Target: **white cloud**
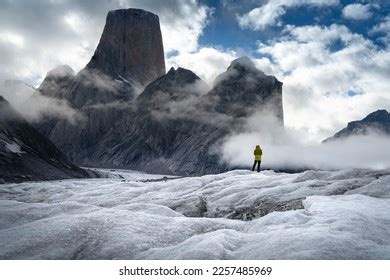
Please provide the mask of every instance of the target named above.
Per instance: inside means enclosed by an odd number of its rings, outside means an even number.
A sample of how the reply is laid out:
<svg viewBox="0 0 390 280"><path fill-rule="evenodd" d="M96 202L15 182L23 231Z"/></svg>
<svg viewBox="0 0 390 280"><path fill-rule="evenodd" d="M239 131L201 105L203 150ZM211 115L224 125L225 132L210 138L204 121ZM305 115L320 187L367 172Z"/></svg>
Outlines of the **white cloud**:
<svg viewBox="0 0 390 280"><path fill-rule="evenodd" d="M195 1L191 1L190 4L183 4L183 16L174 21L170 18L169 20L167 17L172 17L172 15L160 15L162 36L163 34L164 48L165 52L178 51L178 53L195 51L198 47L198 40L202 33L208 16L211 11L205 6L199 6Z"/></svg>
<svg viewBox="0 0 390 280"><path fill-rule="evenodd" d="M379 39L386 43L388 48L390 44L390 16L386 16L388 17L383 18L381 22L373 27L371 31L370 30L370 34L382 33L385 35Z"/></svg>
<svg viewBox="0 0 390 280"><path fill-rule="evenodd" d="M13 45L14 47L23 48L24 46L24 37L16 33L8 31L2 31L4 32L0 32L0 41L3 43L9 43Z"/></svg>
<svg viewBox="0 0 390 280"><path fill-rule="evenodd" d="M188 52L179 54L179 55L167 58L166 62L169 70L170 67L182 67L190 70L197 74L200 78L204 80L211 86L217 75L225 71L232 61L237 57L237 52L230 50L225 50L209 47L204 47L194 52Z"/></svg>
<svg viewBox="0 0 390 280"><path fill-rule="evenodd" d="M333 25L329 27L312 26L296 27L290 26L286 28L286 35L277 40L264 44L259 44L259 53L271 56L276 68L276 75L283 83L285 123L288 127L303 131L306 139L319 141L329 136L345 126L347 122L362 118L369 113L380 108L390 109L390 98L386 95L390 90L390 82L387 77L390 72L390 52L376 47L373 43L360 35L351 32L347 27L340 25ZM347 93L354 93L357 95L351 96Z"/></svg>
<svg viewBox="0 0 390 280"><path fill-rule="evenodd" d="M344 7L342 11L343 16L346 18L356 20L363 20L368 19L372 16L372 12L370 11L371 7L370 3L365 5L358 3L355 4L350 4Z"/></svg>
<svg viewBox="0 0 390 280"><path fill-rule="evenodd" d="M372 32L378 32L389 33L390 31L390 16L386 16L388 17L383 18L382 22L378 24L373 27Z"/></svg>
<svg viewBox="0 0 390 280"><path fill-rule="evenodd" d="M242 15L237 15L237 20L239 24L242 28L248 28L256 30L264 30L268 26L277 25L281 16L285 14L288 8L302 6L306 5L322 7L320 6L328 6L337 5L339 2L339 0L272 0L268 0L265 4L259 7L253 9L247 13Z"/></svg>

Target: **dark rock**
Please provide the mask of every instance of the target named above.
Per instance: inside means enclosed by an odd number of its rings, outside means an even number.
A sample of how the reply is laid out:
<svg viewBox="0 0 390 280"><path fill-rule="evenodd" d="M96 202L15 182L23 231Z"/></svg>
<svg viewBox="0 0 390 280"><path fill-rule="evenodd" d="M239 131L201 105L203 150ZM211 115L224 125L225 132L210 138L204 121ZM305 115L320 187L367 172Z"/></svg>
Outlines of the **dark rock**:
<svg viewBox="0 0 390 280"><path fill-rule="evenodd" d="M92 162L93 154L98 148L99 142L115 123L131 110L130 103L143 86L165 73L165 63L158 17L151 13L136 9L110 11L108 14L106 24L99 44L92 59L85 68L75 75L68 66L61 66L49 72L39 88L39 92L44 95L64 100L73 108L78 110L82 118L76 123L54 117L48 116L34 125L37 129L50 139L76 163L84 163L86 158L88 162Z"/></svg>
<svg viewBox="0 0 390 280"><path fill-rule="evenodd" d="M277 119L283 124L282 84L273 76L268 76L256 68L252 61L247 57L242 57L233 61L226 71L217 77L213 88L208 94L209 102L216 111L219 112L232 115L234 117L243 117L247 116L255 111L262 111L266 114L274 114Z"/></svg>
<svg viewBox="0 0 390 280"><path fill-rule="evenodd" d="M107 16L106 23L98 46L86 69L97 69L108 76L116 78L122 77L130 81L135 81L143 85L147 84L165 73L165 67L163 46L158 15L139 9L122 9L120 10L110 11Z"/></svg>

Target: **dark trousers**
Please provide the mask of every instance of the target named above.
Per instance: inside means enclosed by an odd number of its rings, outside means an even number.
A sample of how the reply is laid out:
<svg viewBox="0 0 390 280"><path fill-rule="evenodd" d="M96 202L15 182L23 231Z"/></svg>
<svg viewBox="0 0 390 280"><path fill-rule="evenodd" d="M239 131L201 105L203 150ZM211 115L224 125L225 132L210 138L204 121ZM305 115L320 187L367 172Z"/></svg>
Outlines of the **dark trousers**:
<svg viewBox="0 0 390 280"><path fill-rule="evenodd" d="M253 166L252 171L254 171L256 166L257 163L258 165L257 172L260 172L261 159L259 162L259 160L255 160Z"/></svg>

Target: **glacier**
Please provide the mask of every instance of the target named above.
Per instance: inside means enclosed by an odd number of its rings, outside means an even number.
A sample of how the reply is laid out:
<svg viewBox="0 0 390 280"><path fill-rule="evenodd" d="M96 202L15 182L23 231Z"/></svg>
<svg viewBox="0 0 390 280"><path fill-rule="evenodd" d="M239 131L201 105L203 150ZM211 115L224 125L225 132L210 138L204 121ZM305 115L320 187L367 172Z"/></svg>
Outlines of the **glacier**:
<svg viewBox="0 0 390 280"><path fill-rule="evenodd" d="M270 170L255 173L245 170L236 170L220 174L195 177L180 177L149 174L127 170L99 170L108 178L74 179L53 181L0 184L0 259L390 259L390 170L347 169L335 171L308 171L292 174L275 172Z"/></svg>

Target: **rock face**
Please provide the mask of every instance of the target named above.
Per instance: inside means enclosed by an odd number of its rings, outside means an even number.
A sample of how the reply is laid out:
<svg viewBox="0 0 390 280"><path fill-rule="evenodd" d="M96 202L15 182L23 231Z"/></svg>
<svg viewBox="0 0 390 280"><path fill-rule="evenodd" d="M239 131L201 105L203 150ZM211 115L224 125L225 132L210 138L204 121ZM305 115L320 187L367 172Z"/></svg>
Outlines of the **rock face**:
<svg viewBox="0 0 390 280"><path fill-rule="evenodd" d="M49 72L38 90L42 95L65 100L72 108L77 109L82 117L76 124L65 120L47 116L44 121L34 124L36 128L50 139L76 163L84 163L86 159L90 158L104 136L111 127L129 111L129 104L144 86L165 73L165 65L161 34L158 17L151 13L136 9L110 11L108 14L105 27L99 44L91 60L84 69L75 75L72 69L68 66L61 66Z"/></svg>
<svg viewBox="0 0 390 280"><path fill-rule="evenodd" d="M159 77L165 74L165 67L163 45L158 16L152 13L138 9L122 9L120 10L110 11L107 16L106 23L104 30L97 48L86 69L97 69L108 76L116 78L121 77L130 81L135 81L143 85L145 85Z"/></svg>
<svg viewBox="0 0 390 280"><path fill-rule="evenodd" d="M201 81L197 75L190 71L182 68L172 69L165 75L148 85L136 100L136 110L127 115L114 126L101 143L99 151L94 156L94 161L89 164L95 164L97 160L105 166L119 166L131 169L140 169L151 173L184 174L216 173L227 170L227 166L219 162L219 157L210 150L228 131L228 123L214 123L205 121L206 117L213 118L214 114L203 111L200 93L197 90Z"/></svg>
<svg viewBox="0 0 390 280"><path fill-rule="evenodd" d="M266 114L274 114L283 125L282 83L273 76L268 76L258 69L249 58L244 56L234 60L225 72L221 74L216 78L214 87L208 94L211 103L217 112L224 113L237 117L244 117L252 113L257 110L262 111Z"/></svg>
<svg viewBox="0 0 390 280"><path fill-rule="evenodd" d="M165 75L164 57L160 30L157 16L141 10L131 9L110 12L107 17L107 21L102 37L93 57L86 67L76 75L67 67L63 66L50 72L39 89L43 95L64 99L85 117L76 124L50 117L35 126L48 137L75 163L86 166L128 168L158 173L189 174L200 174L226 171L229 167L222 163L217 152L218 146L225 136L239 127L246 117L259 110L266 114L274 114L283 124L282 84L275 77L266 75L255 67L248 57L242 57L232 62L227 71L218 77L212 90L192 71L183 68L171 69Z"/></svg>
<svg viewBox="0 0 390 280"><path fill-rule="evenodd" d="M4 98L0 95L0 180L7 182L17 182L29 180L49 180L69 178L86 178L92 175L69 162L64 155L53 143L38 132L14 110Z"/></svg>
<svg viewBox="0 0 390 280"><path fill-rule="evenodd" d="M368 115L363 119L359 121L355 121L348 123L347 127L338 132L333 136L324 140L323 142L327 142L332 141L343 139L356 135L367 135L371 133L390 135L390 113L385 110L378 110Z"/></svg>

